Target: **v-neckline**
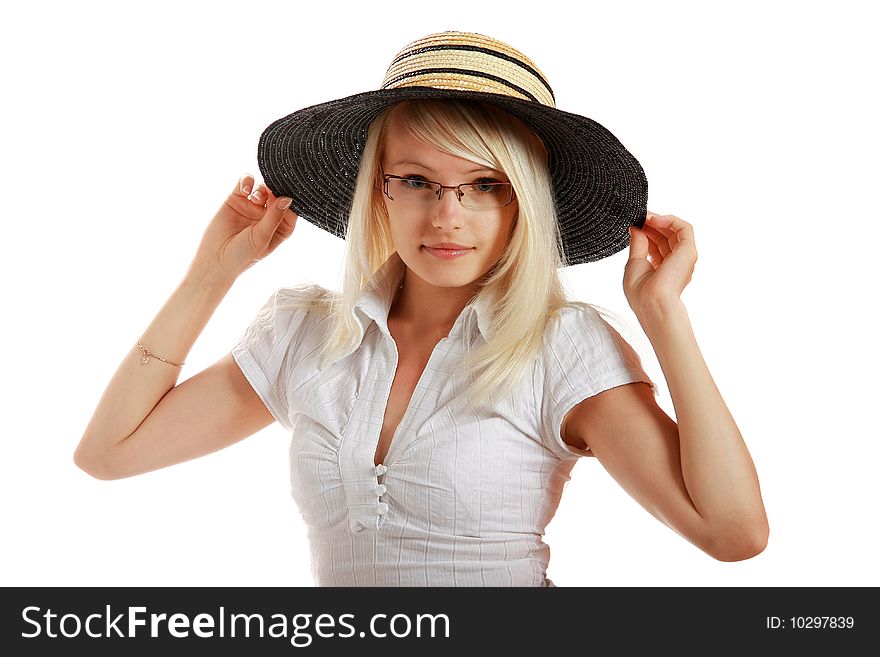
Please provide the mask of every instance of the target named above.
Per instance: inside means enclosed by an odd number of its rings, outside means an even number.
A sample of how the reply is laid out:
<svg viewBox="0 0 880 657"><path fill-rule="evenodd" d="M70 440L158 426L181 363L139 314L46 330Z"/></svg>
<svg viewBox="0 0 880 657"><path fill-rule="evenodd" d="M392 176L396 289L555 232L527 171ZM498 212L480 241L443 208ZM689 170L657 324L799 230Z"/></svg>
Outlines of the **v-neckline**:
<svg viewBox="0 0 880 657"><path fill-rule="evenodd" d="M405 404L398 402L393 410L399 413L396 424L390 430L390 436L383 441L383 434L388 435L385 431L385 426L394 387L398 380L398 376L401 370L401 357L396 338L390 336L396 356L391 385L389 387L382 413L382 420L373 452L373 466L387 465L389 455L396 449L400 427L404 426L410 415L413 399L418 392L428 366L439 344L448 339L448 335L438 339L428 351L428 347L413 347L411 352L407 351L411 348L405 346L405 353L415 355L406 355L407 360L421 353L422 357L418 359L422 364L417 377L409 373L407 384L415 378ZM379 459L381 448L384 448L384 452ZM389 334L392 329L389 325ZM424 344L430 345L430 341ZM423 357L427 352L427 358ZM399 407L403 406L402 412Z"/></svg>

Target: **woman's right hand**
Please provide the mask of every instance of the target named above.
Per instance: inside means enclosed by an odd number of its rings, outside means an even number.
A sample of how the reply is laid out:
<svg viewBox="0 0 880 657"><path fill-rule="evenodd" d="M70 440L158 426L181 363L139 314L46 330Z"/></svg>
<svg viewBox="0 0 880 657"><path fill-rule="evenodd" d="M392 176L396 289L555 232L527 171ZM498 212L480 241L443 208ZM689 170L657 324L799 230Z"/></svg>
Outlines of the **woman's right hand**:
<svg viewBox="0 0 880 657"><path fill-rule="evenodd" d="M293 233L298 216L289 209L290 199L286 197L277 198L263 183L256 185L253 177L246 173L209 223L190 268L190 274L232 281L251 266L271 253Z"/></svg>

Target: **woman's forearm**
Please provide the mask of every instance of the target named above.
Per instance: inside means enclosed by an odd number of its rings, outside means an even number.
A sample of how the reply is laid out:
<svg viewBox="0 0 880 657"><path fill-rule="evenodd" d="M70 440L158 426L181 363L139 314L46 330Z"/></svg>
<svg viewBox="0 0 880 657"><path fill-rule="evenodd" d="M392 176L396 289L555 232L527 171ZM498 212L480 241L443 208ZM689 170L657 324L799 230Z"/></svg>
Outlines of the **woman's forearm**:
<svg viewBox="0 0 880 657"><path fill-rule="evenodd" d="M234 282L198 273L191 269L166 302L144 333L133 340L132 347L123 359L104 392L75 452L74 460L81 468L97 462L111 449L133 433L167 393L176 386L181 369L151 357L145 366L140 362L144 354L137 346L138 339L151 352L175 363L183 363L194 343Z"/></svg>
<svg viewBox="0 0 880 657"><path fill-rule="evenodd" d="M668 385L675 410L679 433L682 475L696 509L716 534L732 546L750 542L765 543L768 526L756 470L740 432L709 371L698 346L684 304L677 300L641 310L637 316L654 349Z"/></svg>

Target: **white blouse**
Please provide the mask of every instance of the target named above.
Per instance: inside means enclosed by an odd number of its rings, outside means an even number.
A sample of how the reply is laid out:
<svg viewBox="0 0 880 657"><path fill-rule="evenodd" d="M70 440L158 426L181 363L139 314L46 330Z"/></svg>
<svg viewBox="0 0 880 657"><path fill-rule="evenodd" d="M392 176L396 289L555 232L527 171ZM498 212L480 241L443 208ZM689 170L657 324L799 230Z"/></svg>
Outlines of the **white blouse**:
<svg viewBox="0 0 880 657"><path fill-rule="evenodd" d="M568 305L555 314L545 335L544 348L514 393L497 400L478 414L469 412L461 393L472 377L461 366L465 350L488 337L488 301L474 301L464 308L447 337L436 345L395 433L383 463L375 467L374 458L399 355L386 323L390 306L405 269L397 252L378 270L353 311L362 329L359 347L321 372L318 352L329 321L312 310L284 308L285 301L322 291L314 284L281 289L272 296L231 351L237 363L274 418L293 434L289 450L291 493L308 528L313 578L318 586L554 586L546 576L550 550L542 540L576 460L589 452L564 444L559 433L564 415L581 400L613 387L641 380L655 387L642 368L638 354L594 311Z"/></svg>

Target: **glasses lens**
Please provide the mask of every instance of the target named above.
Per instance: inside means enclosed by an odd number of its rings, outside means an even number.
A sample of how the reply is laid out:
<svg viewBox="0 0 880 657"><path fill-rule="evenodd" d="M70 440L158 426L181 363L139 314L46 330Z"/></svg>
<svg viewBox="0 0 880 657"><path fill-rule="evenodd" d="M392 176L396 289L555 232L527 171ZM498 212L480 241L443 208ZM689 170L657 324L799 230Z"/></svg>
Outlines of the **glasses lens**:
<svg viewBox="0 0 880 657"><path fill-rule="evenodd" d="M508 205L512 201L513 195L512 185L508 183L474 183L461 185L462 194L461 201L463 206L472 209L492 209ZM440 184L417 179L387 178L388 194L394 202L409 205L436 205L439 198ZM451 194L454 190L445 190Z"/></svg>
<svg viewBox="0 0 880 657"><path fill-rule="evenodd" d="M395 202L417 205L433 205L437 203L438 199L439 184L415 179L408 179L388 178L388 188L389 194Z"/></svg>
<svg viewBox="0 0 880 657"><path fill-rule="evenodd" d="M508 183L475 183L461 186L463 194L460 202L466 207L476 209L490 209L504 206L510 203L512 199L512 185Z"/></svg>

